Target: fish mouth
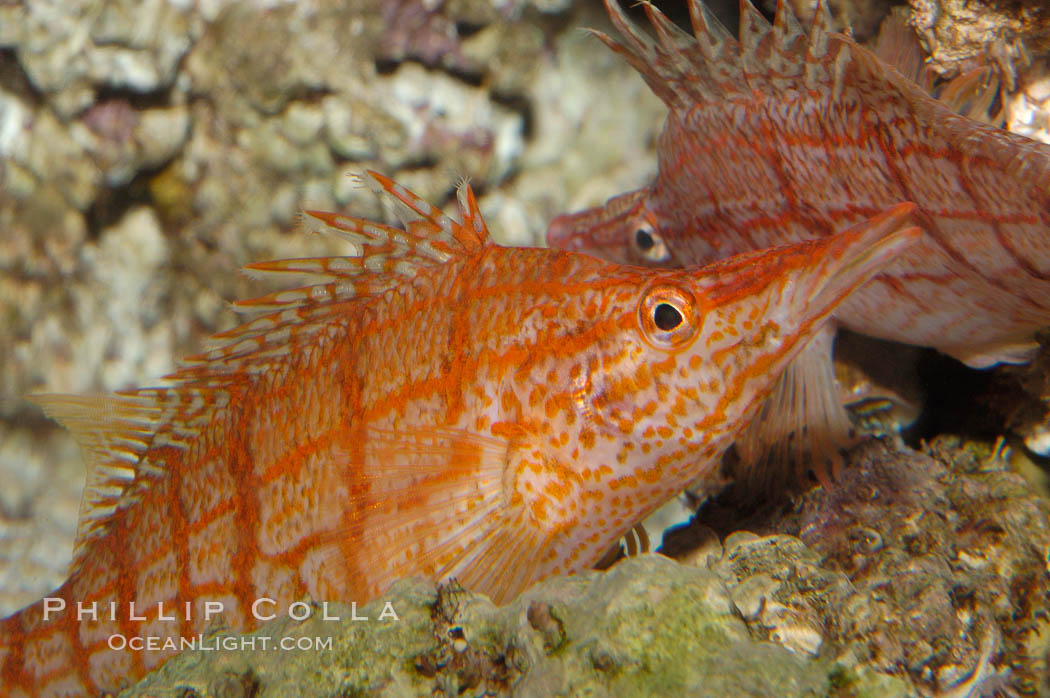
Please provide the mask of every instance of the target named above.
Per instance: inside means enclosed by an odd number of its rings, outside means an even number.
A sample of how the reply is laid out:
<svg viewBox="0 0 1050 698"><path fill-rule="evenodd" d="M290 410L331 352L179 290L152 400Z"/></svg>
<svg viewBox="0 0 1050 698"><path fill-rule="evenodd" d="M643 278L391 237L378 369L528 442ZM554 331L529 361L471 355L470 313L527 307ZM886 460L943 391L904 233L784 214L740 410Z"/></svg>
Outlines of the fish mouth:
<svg viewBox="0 0 1050 698"><path fill-rule="evenodd" d="M558 215L552 219L546 233L546 241L549 247L570 251L583 252L595 247L588 234L577 232L585 224L588 212L583 212Z"/></svg>
<svg viewBox="0 0 1050 698"><path fill-rule="evenodd" d="M812 316L812 321L817 321L829 315L855 291L876 276L904 251L916 243L923 236L920 228L909 223L916 206L908 202L899 204L869 219L827 238L820 240L812 253L821 260L808 276L808 292L801 293L799 298Z"/></svg>
<svg viewBox="0 0 1050 698"><path fill-rule="evenodd" d="M631 234L635 227L634 223L645 216L645 201L650 194L646 188L612 197L604 205L557 216L550 222L546 235L546 241L550 247L593 255L621 264L631 264L630 254Z"/></svg>
<svg viewBox="0 0 1050 698"><path fill-rule="evenodd" d="M845 230L826 236L767 249L750 251L717 261L703 267L707 280L703 295L716 307L771 293L776 316L791 323L808 326L826 317L854 291L869 281L921 237L921 230L908 222L916 206L911 203L902 203Z"/></svg>
<svg viewBox="0 0 1050 698"><path fill-rule="evenodd" d="M592 228L591 221L594 215L591 211L559 215L551 221L546 234L548 247L597 257L618 264L632 264L624 235L615 224L611 225L604 224L598 229Z"/></svg>

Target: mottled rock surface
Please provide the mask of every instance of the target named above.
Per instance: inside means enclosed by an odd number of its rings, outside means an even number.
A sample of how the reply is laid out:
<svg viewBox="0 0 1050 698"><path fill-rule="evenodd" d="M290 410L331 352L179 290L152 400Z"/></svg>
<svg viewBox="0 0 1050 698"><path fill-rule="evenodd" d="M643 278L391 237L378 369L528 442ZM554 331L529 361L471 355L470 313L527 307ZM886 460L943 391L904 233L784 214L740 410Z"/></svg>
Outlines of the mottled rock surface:
<svg viewBox="0 0 1050 698"><path fill-rule="evenodd" d="M921 694L977 689L986 695L1003 686L1041 695L1049 694L1050 628L1050 503L1007 467L997 451L941 436L919 454L886 437L855 450L841 480L831 489L818 487L777 507L743 518L731 496L702 510L692 527L670 532L669 549L687 551L693 540L729 535L724 547L733 575L728 581L743 616L758 635L807 650L828 645L857 658L860 665L886 675L905 675ZM767 537L731 533L742 528Z"/></svg>
<svg viewBox="0 0 1050 698"><path fill-rule="evenodd" d="M908 0L912 10L911 21L923 42L932 66L940 73L954 74L988 62L1000 62L1009 73L1014 62L1019 59L1023 61L1022 54L1043 55L1050 49L1050 7L1041 2L1027 2L1020 0Z"/></svg>
<svg viewBox="0 0 1050 698"><path fill-rule="evenodd" d="M716 573L652 554L618 563L611 571L543 582L508 606L496 609L486 598L416 581L403 582L381 600L357 611L370 621L325 622L315 617L301 624L282 619L263 628L257 637L332 638L332 650L293 652L250 650L187 653L174 659L123 696L221 695L229 683L249 681L255 696L306 695L452 696L457 695L568 695L824 696L838 667L826 660L810 660L773 643L754 638L736 612L727 590ZM897 680L866 676L857 682L864 695L906 696L906 685ZM399 620L377 620L386 601L398 612ZM330 614L350 615L346 608L331 607Z"/></svg>

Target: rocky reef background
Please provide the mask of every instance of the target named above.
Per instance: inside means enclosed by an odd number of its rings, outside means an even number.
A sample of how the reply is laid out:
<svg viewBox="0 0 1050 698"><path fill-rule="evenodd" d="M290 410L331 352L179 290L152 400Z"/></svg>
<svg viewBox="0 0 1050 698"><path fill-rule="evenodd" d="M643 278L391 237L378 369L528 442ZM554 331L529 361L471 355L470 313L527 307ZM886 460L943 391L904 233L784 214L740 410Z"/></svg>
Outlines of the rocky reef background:
<svg viewBox="0 0 1050 698"><path fill-rule="evenodd" d="M72 0L0 0L0 616L40 597L65 579L84 474L81 457L71 439L25 399L30 392L97 392L153 384L217 332L239 322L226 303L265 289L236 270L246 262L341 252L339 242L297 230L300 209L333 209L387 220L390 214L349 176L370 167L391 176L431 201L449 203L458 179L469 176L495 238L503 244L540 244L548 219L643 184L655 171L654 145L665 111L632 70L580 27L611 28L597 0ZM434 587L407 584L394 593L418 616L388 640L408 652L389 673L361 674L354 690L505 690L628 692L636 688L718 692L707 669L720 666L727 681L750 661L797 667L797 693L839 695L1014 690L1050 694L1047 682L1047 505L1035 487L1013 476L995 430L1041 434L1050 363L1045 359L1030 369L995 374L970 413L995 414L991 425L937 418L930 429L963 434L964 440L935 442L921 455L894 440L854 453L855 472L876 473L870 489L853 473L836 493L817 490L744 519L730 504L712 504L694 527L671 538L688 568L647 557L571 581L554 580L498 612L471 595L440 624ZM874 39L885 17L896 11L911 21L938 82L984 68L993 92L988 116L1032 137L1050 140L1050 10L1032 3L913 0L896 8L882 0L830 0L833 11L863 39ZM599 642L577 619L640 597L648 603ZM252 690L270 691L274 669L227 656ZM155 679L173 687L191 679L191 668L173 664ZM724 684L758 696L773 686L756 673L751 684ZM735 24L735 1L711 3L730 28ZM221 695L210 673L191 685L201 694ZM688 22L683 2L656 3L678 21ZM347 631L351 649L382 627ZM684 667L707 644L722 653ZM460 626L473 659L447 633ZM619 645L628 629L649 644ZM790 0L804 18L815 2Z"/></svg>

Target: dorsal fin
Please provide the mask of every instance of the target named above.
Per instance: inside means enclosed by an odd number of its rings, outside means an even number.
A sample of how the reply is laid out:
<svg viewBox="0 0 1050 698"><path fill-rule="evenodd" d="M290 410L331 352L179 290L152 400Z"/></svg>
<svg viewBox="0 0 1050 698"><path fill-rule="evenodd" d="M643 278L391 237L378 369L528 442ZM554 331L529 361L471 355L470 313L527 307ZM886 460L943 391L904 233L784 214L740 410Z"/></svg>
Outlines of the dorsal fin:
<svg viewBox="0 0 1050 698"><path fill-rule="evenodd" d="M353 217L314 211L307 212L319 225L317 231L338 235L354 245L355 256L283 260L250 264L245 269L256 274L277 273L313 277L316 283L235 303L236 308L266 313L214 337L222 346L186 359L185 365L165 378L171 386L126 391L112 396L37 395L31 397L53 418L70 430L84 451L89 464L74 549L74 564L78 564L91 539L104 533L115 512L132 504L152 481L164 475L163 465L148 454L155 447L181 448L210 423L215 411L227 405L235 388L332 326L329 321L340 313L357 312L356 305L419 275L424 269L475 256L493 244L471 188L464 183L458 191L459 222L384 176L369 170L362 181L397 204L405 230Z"/></svg>
<svg viewBox="0 0 1050 698"><path fill-rule="evenodd" d="M768 60L769 67L774 74L786 74L790 67L789 57L797 52L796 43L807 35L795 16L785 4L785 0L778 0L771 36L771 47Z"/></svg>
<svg viewBox="0 0 1050 698"><path fill-rule="evenodd" d="M752 91L779 91L789 84L803 82L809 90L828 82L832 75L832 60L828 58L830 40L834 36L851 45L845 36L830 33L832 20L824 0L818 2L809 33L805 32L785 2L778 1L774 22L770 24L749 0L740 0L740 39L732 37L701 0L687 0L694 36L690 37L679 29L649 2L642 3L656 33L654 38L636 26L615 0L605 0L613 23L625 38L623 44L598 31L593 33L614 50L623 55L641 74L653 91L672 109L687 109L698 102L748 97Z"/></svg>
<svg viewBox="0 0 1050 698"><path fill-rule="evenodd" d="M894 67L903 75L930 92L932 87L933 72L924 63L923 51L917 35L907 22L908 8L899 6L893 8L881 23L872 50L884 62Z"/></svg>
<svg viewBox="0 0 1050 698"><path fill-rule="evenodd" d="M841 93L852 50L858 47L852 39L833 30L833 20L826 0L818 0L808 31L804 30L786 1L779 0L772 25L749 0L740 0L740 38L733 38L700 0L687 0L694 33L690 38L649 2L642 3L656 35L650 36L631 21L616 0L605 0L611 19L624 38L621 43L600 32L592 32L615 51L623 55L640 73L650 87L671 109L684 111L700 102L751 99L752 93L779 94L789 87L813 92L829 88L836 95Z"/></svg>
<svg viewBox="0 0 1050 698"><path fill-rule="evenodd" d="M919 42L901 13L893 12L884 22L872 54L855 43L850 35L834 32L834 22L826 0L818 0L808 30L804 29L785 0L778 0L772 25L749 0L740 0L740 38L732 37L701 0L687 0L694 36L687 35L649 2L641 2L654 31L653 37L633 23L615 0L605 0L611 18L623 37L622 43L597 30L592 33L624 57L638 70L652 90L671 108L686 110L699 102L731 100L735 97L750 98L750 92L778 94L790 86L803 87L813 93L829 88L833 98L838 100L850 79L849 71L860 71L865 79L880 77L895 81L895 76L882 76L872 61L877 58L918 85L922 93L939 100L959 115L998 124L1003 111L991 116L987 113L1001 86L994 62L959 76L934 93L931 70L923 64Z"/></svg>
<svg viewBox="0 0 1050 698"><path fill-rule="evenodd" d="M715 60L722 54L723 50L736 50L736 42L734 38L705 4L689 2L688 8L695 39L704 57L710 60Z"/></svg>
<svg viewBox="0 0 1050 698"><path fill-rule="evenodd" d="M796 40L805 36L805 32L801 24L786 4L786 0L777 0L773 26L773 40L778 51L785 52L791 51Z"/></svg>
<svg viewBox="0 0 1050 698"><path fill-rule="evenodd" d="M841 87L843 80L842 62L832 63L830 54L832 39L832 20L830 11L825 0L818 0L808 34L808 42L803 63L804 81L807 88L812 92L817 92L831 82L834 94L841 94ZM849 61L848 46L856 44L843 35L836 35L837 43L843 50L838 53L844 60ZM785 5L782 11L790 11Z"/></svg>
<svg viewBox="0 0 1050 698"><path fill-rule="evenodd" d="M958 150L964 161L1002 161L1006 156L1016 161L1004 166L1029 169L1033 187L1050 187L1050 154L1029 146L1024 138L962 117L955 111L981 116L996 95L996 82L983 73L962 76L956 89L946 90L944 103L912 80L843 33L833 32L833 21L826 0L818 0L808 31L802 31L786 0L779 0L772 28L748 0L741 0L741 40L733 39L700 0L687 0L695 37L687 36L649 2L641 2L654 28L650 34L631 21L616 0L604 0L612 22L623 36L619 41L597 31L591 32L628 61L679 119L685 120L699 108L729 112L729 104L752 110L773 103L791 106L804 98L823 105L862 105L881 110L889 103L921 127L928 124Z"/></svg>
<svg viewBox="0 0 1050 698"><path fill-rule="evenodd" d="M772 27L762 14L747 0L741 0L739 10L740 17L739 24L739 40L741 65L749 85L752 85L752 76L758 76L760 81L762 76L767 71L772 47L767 39L770 34Z"/></svg>
<svg viewBox="0 0 1050 698"><path fill-rule="evenodd" d="M214 337L224 344L205 353L187 358L188 365L168 378L181 381L223 381L223 376L263 371L289 350L292 342L300 343L322 329L333 315L346 312L348 305L362 302L419 276L421 270L476 255L493 244L469 184L461 185L458 196L460 220L457 221L387 177L369 170L361 181L394 203L405 230L354 217L320 211L306 211L316 224L315 232L334 234L355 245L357 256L282 260L249 264L245 268L251 273L308 275L318 282L234 303L237 309L270 311L264 315Z"/></svg>
<svg viewBox="0 0 1050 698"><path fill-rule="evenodd" d="M116 509L122 497L131 486L141 468L141 460L156 430L163 409L150 399L131 395L103 395L85 396L40 394L29 398L42 407L47 415L69 429L85 455L87 463L86 483L81 502L73 554L74 566L78 563L86 548L86 542L99 532Z"/></svg>

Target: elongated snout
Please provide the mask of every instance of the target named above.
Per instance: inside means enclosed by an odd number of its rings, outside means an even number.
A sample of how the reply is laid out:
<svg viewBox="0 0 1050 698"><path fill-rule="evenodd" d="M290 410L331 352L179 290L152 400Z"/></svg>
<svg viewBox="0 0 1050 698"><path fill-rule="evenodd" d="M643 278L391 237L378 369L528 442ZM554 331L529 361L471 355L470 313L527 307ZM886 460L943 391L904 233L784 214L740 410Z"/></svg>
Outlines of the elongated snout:
<svg viewBox="0 0 1050 698"><path fill-rule="evenodd" d="M705 267L710 282L704 292L713 306L721 306L744 300L758 301L764 295L763 304L778 315L782 325L790 326L795 323L808 326L824 319L855 290L869 281L902 252L921 238L921 229L910 224L910 217L915 208L913 203L901 203L868 220L833 235L771 249L738 255Z"/></svg>

